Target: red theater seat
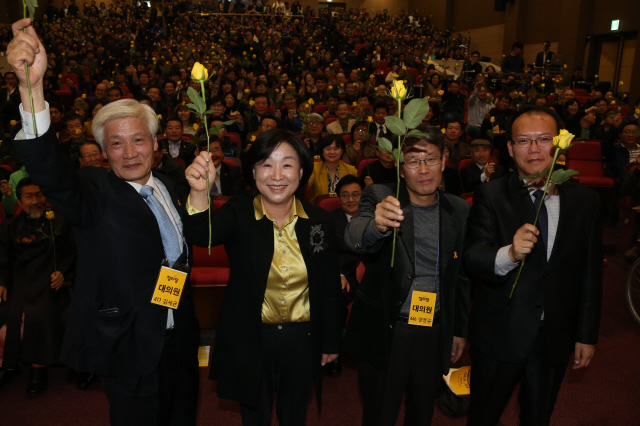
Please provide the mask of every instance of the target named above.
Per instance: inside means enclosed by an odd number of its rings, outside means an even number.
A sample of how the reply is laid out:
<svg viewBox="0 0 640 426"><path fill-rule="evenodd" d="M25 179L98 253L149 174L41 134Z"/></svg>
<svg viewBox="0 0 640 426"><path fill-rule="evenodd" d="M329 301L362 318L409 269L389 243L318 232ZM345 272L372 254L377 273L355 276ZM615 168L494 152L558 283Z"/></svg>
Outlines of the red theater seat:
<svg viewBox="0 0 640 426"><path fill-rule="evenodd" d="M574 177L579 183L589 186L600 187L613 187L614 183L613 179L604 176L601 147L600 142L596 141L587 141L574 144L567 152L567 168L578 171L580 174Z"/></svg>

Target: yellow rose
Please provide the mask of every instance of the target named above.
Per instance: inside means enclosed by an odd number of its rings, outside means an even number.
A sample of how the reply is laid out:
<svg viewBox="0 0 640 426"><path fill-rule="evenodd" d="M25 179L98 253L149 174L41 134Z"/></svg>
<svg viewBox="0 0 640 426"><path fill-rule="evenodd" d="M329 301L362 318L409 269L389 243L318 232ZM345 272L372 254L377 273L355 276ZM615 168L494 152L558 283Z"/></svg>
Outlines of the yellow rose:
<svg viewBox="0 0 640 426"><path fill-rule="evenodd" d="M82 98L85 99L86 99L86 94L82 94Z"/></svg>
<svg viewBox="0 0 640 426"><path fill-rule="evenodd" d="M290 81L288 81L288 85L291 86L294 84Z"/></svg>
<svg viewBox="0 0 640 426"><path fill-rule="evenodd" d="M281 66L277 66L279 67L276 69L281 70Z"/></svg>
<svg viewBox="0 0 640 426"><path fill-rule="evenodd" d="M344 83L340 83L340 87L343 87L344 85Z"/></svg>
<svg viewBox="0 0 640 426"><path fill-rule="evenodd" d="M255 105L255 101L254 100L250 100L249 103L250 107L251 106Z"/></svg>
<svg viewBox="0 0 640 426"><path fill-rule="evenodd" d="M54 220L55 219L55 215L53 211L47 211L45 214L46 219L50 220Z"/></svg>
<svg viewBox="0 0 640 426"><path fill-rule="evenodd" d="M392 98L397 99L395 100L403 99L406 95L406 89L403 82L396 80L394 80L392 84L391 91Z"/></svg>
<svg viewBox="0 0 640 426"><path fill-rule="evenodd" d="M621 86L623 86L623 81L620 81L619 84Z"/></svg>
<svg viewBox="0 0 640 426"><path fill-rule="evenodd" d="M276 93L279 93L279 89L277 87L275 90Z"/></svg>
<svg viewBox="0 0 640 426"><path fill-rule="evenodd" d="M367 122L371 123L371 122L375 121L373 119L373 116L368 116L367 118Z"/></svg>
<svg viewBox="0 0 640 426"><path fill-rule="evenodd" d="M616 101L614 100L612 100L611 103L611 105L616 105Z"/></svg>
<svg viewBox="0 0 640 426"><path fill-rule="evenodd" d="M193 124L193 129L194 131L198 131L199 129L199 125L197 124Z"/></svg>
<svg viewBox="0 0 640 426"><path fill-rule="evenodd" d="M405 70L408 68L405 66L403 66L402 69Z"/></svg>
<svg viewBox="0 0 640 426"><path fill-rule="evenodd" d="M15 126L17 123L17 121L15 120L11 120L10 123L11 126Z"/></svg>
<svg viewBox="0 0 640 426"><path fill-rule="evenodd" d="M255 141L256 137L255 135L252 135L250 139L250 141L253 141L251 142Z"/></svg>
<svg viewBox="0 0 640 426"><path fill-rule="evenodd" d="M543 87L544 89L545 85L544 82L543 84L542 82L541 87Z"/></svg>
<svg viewBox="0 0 640 426"><path fill-rule="evenodd" d="M158 119L162 119L162 115L160 114L158 114L157 117Z"/></svg>
<svg viewBox="0 0 640 426"><path fill-rule="evenodd" d="M357 107L357 102L353 102L352 105L353 107Z"/></svg>
<svg viewBox="0 0 640 426"><path fill-rule="evenodd" d="M375 76L376 75L372 74L371 73L370 78L375 78Z"/></svg>
<svg viewBox="0 0 640 426"><path fill-rule="evenodd" d="M310 105L314 105L315 101L314 103L314 100L311 98L308 99L308 104Z"/></svg>
<svg viewBox="0 0 640 426"><path fill-rule="evenodd" d="M442 128L441 131L443 134L446 134L446 129L444 128Z"/></svg>
<svg viewBox="0 0 640 426"><path fill-rule="evenodd" d="M208 77L208 72L206 68L200 63L196 62L192 68L191 77L194 81L200 82L206 80Z"/></svg>
<svg viewBox="0 0 640 426"><path fill-rule="evenodd" d="M80 129L76 129L75 132L76 135L80 135L82 132L82 130Z"/></svg>
<svg viewBox="0 0 640 426"><path fill-rule="evenodd" d="M247 53L246 50L245 52L244 50L243 55L245 55L246 57Z"/></svg>
<svg viewBox="0 0 640 426"><path fill-rule="evenodd" d="M635 109L635 114L640 115L640 109Z"/></svg>
<svg viewBox="0 0 640 426"><path fill-rule="evenodd" d="M110 84L113 85L114 85L114 81L110 81Z"/></svg>
<svg viewBox="0 0 640 426"><path fill-rule="evenodd" d="M244 94L245 93L249 94L250 92L250 88L249 90L248 88L244 90Z"/></svg>
<svg viewBox="0 0 640 426"><path fill-rule="evenodd" d="M377 54L377 51L374 50L373 53L374 55Z"/></svg>
<svg viewBox="0 0 640 426"><path fill-rule="evenodd" d="M598 75L594 75L595 78L598 78Z"/></svg>
<svg viewBox="0 0 640 426"><path fill-rule="evenodd" d="M59 74L58 78L61 79L62 78L62 74Z"/></svg>
<svg viewBox="0 0 640 426"><path fill-rule="evenodd" d="M576 136L564 129L563 128L561 131L560 129L559 135L553 138L553 145L561 149L566 149L570 146L572 139Z"/></svg>
<svg viewBox="0 0 640 426"><path fill-rule="evenodd" d="M253 49L251 46L250 48L251 52Z"/></svg>
<svg viewBox="0 0 640 426"><path fill-rule="evenodd" d="M256 55L254 54L253 53L252 58L256 58Z"/></svg>
<svg viewBox="0 0 640 426"><path fill-rule="evenodd" d="M567 65L565 63L563 67L566 68L567 68Z"/></svg>
<svg viewBox="0 0 640 426"><path fill-rule="evenodd" d="M495 122L495 117L493 116L490 117L490 122L493 123Z"/></svg>
<svg viewBox="0 0 640 426"><path fill-rule="evenodd" d="M438 90L437 93L439 96L443 96L444 95L444 91L442 90Z"/></svg>
<svg viewBox="0 0 640 426"><path fill-rule="evenodd" d="M394 73L394 76L392 77L397 78L399 77L399 75Z"/></svg>

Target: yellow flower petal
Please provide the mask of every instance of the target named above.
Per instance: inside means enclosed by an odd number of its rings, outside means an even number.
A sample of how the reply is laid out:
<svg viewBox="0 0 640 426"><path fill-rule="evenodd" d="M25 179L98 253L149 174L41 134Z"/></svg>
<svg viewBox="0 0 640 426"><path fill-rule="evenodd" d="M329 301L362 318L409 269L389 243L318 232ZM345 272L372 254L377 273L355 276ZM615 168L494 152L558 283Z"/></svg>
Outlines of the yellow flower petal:
<svg viewBox="0 0 640 426"><path fill-rule="evenodd" d="M559 135L553 138L553 145L561 149L566 149L570 146L572 139L576 136L569 132L565 129L561 129L563 130L560 130Z"/></svg>

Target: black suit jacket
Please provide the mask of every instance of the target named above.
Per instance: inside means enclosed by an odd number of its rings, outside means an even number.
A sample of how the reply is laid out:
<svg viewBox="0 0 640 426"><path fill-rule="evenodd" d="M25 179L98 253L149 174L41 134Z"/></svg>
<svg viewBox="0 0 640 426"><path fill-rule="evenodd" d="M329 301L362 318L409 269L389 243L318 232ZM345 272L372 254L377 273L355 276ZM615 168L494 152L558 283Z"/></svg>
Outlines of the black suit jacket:
<svg viewBox="0 0 640 426"><path fill-rule="evenodd" d="M395 184L367 186L363 192L357 216L349 223L345 235L345 243L358 253L369 253L368 265L352 307L345 342L345 349L381 369L387 368L391 350L393 333L400 310L409 293L415 274L415 252L413 214L406 186L402 182L399 201L405 217L399 229L396 245L395 266L391 268L392 243L393 239L391 233L379 243L379 247L365 248L362 239L375 216L376 205L389 195L395 195ZM461 266L464 241L469 205L465 200L439 191L440 225L440 261L439 268L442 272L440 282L440 310L442 341L442 365L433 368L440 368L443 373L448 373L454 336L466 338L469 303L469 284L464 270Z"/></svg>
<svg viewBox="0 0 640 426"><path fill-rule="evenodd" d="M182 159L185 163L185 167L188 167L192 163L195 158L195 150L196 146L188 141L181 140L178 158ZM158 140L159 148L160 150L165 149L169 152L169 142L167 138Z"/></svg>
<svg viewBox="0 0 640 426"><path fill-rule="evenodd" d="M224 244L230 263L230 275L222 305L211 360L210 378L217 381L217 392L219 397L238 401L249 406L255 406L258 400L263 369L262 344L262 307L274 250L274 237L273 224L266 216L256 221L253 203L254 197L240 196L232 198L212 214L212 245ZM304 210L310 219L299 218L295 227L296 234L307 269L313 345L313 365L317 367L316 374L321 374L320 363L322 353L336 354L340 351L342 320L341 289L333 220L330 213L301 199ZM209 241L208 212L192 215L193 221L185 222L185 237L196 245L207 246ZM320 245L312 246L312 231L314 231L314 242Z"/></svg>
<svg viewBox="0 0 640 426"><path fill-rule="evenodd" d="M375 121L369 124L369 132L374 138L377 142L377 140L379 125ZM384 137L389 140L392 140L393 134L387 127L385 132L383 136Z"/></svg>
<svg viewBox="0 0 640 426"><path fill-rule="evenodd" d="M465 267L483 280L472 309L470 323L470 342L479 350L504 362L514 363L521 362L530 352L539 330L541 315L544 310L544 346L551 362L558 365L566 365L568 356L573 352L575 343L597 344L601 308L603 248L599 198L594 191L570 181L559 186L560 214L553 250L548 262L545 248L540 238L527 258L511 301L508 296L520 268L515 268L503 277L495 274L495 259L499 249L512 243L514 233L525 224L534 222L536 212L528 191L516 174L478 187L474 194L474 201L469 220Z"/></svg>
<svg viewBox="0 0 640 426"><path fill-rule="evenodd" d="M340 268L340 274L345 275L348 279L355 278L357 268L360 262L364 260L364 256L358 254L352 251L345 243L344 236L348 222L345 212L340 208L338 208L331 212L334 220L336 231L336 239Z"/></svg>
<svg viewBox="0 0 640 426"><path fill-rule="evenodd" d="M78 265L73 298L60 360L77 371L93 372L104 375L148 375L157 369L163 350L168 309L150 303L164 255L160 231L156 218L141 196L129 183L102 168L88 167L76 171L59 148L53 127L43 135L33 140L14 141L29 174L40 187L50 203L66 217L73 226L78 248ZM178 309L174 311L176 333L181 352L181 361L190 364L197 362L198 326L187 279ZM154 174L166 187L183 223L189 219L183 204L177 197L174 184L163 176ZM100 312L110 308L118 308L118 313ZM184 263L187 257L185 249L180 261Z"/></svg>
<svg viewBox="0 0 640 426"><path fill-rule="evenodd" d="M240 167L231 166L223 162L221 165L220 178L222 195L227 196L234 196L243 194L245 190L244 184Z"/></svg>
<svg viewBox="0 0 640 426"><path fill-rule="evenodd" d="M551 51L547 51L546 63L543 59L544 55L544 52L540 52L536 55L535 66L537 67L541 67L545 65L550 65L551 61L552 58L555 53Z"/></svg>
<svg viewBox="0 0 640 426"><path fill-rule="evenodd" d="M482 184L481 176L483 171L474 163L471 163L464 167L460 171L460 177L464 191L467 192L473 192L478 186ZM496 164L494 167L494 172L488 180L487 182L496 180L502 177L505 173L504 168L500 165Z"/></svg>

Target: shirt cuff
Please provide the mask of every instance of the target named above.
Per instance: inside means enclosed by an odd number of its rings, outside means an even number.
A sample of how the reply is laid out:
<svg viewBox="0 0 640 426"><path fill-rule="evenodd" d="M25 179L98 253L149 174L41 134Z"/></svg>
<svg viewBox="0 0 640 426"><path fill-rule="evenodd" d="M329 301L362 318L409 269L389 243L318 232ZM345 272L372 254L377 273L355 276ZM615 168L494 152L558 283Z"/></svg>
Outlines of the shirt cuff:
<svg viewBox="0 0 640 426"><path fill-rule="evenodd" d="M484 171L480 177L482 183L483 181L483 183L487 181L488 179L488 178Z"/></svg>
<svg viewBox="0 0 640 426"><path fill-rule="evenodd" d="M501 247L498 251L496 257L494 269L495 274L499 276L504 276L508 274L512 270L516 268L519 264L519 262L515 263L511 261L508 254L510 249L512 245Z"/></svg>
<svg viewBox="0 0 640 426"><path fill-rule="evenodd" d="M186 209L188 214L191 215L201 213L208 210L208 207L203 210L199 210L193 207L190 203L190 195L189 195L187 200Z"/></svg>
<svg viewBox="0 0 640 426"><path fill-rule="evenodd" d="M22 130L24 134L24 139L34 139L37 137L33 125L33 115L24 111L22 104L20 104L19 108L22 119ZM45 109L42 111L35 114L35 120L39 136L45 133L49 130L51 123L49 111L49 104L45 101Z"/></svg>

